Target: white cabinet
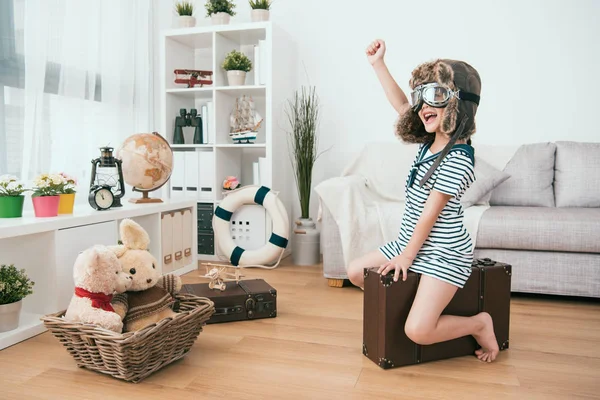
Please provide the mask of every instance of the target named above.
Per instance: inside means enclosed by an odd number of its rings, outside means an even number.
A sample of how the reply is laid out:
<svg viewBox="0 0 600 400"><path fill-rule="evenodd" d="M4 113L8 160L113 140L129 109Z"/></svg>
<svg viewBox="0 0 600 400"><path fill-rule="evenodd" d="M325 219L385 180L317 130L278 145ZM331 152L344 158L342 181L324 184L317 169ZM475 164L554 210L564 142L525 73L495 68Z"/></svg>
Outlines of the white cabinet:
<svg viewBox="0 0 600 400"><path fill-rule="evenodd" d="M286 130L288 123L284 108L288 100L292 99L297 86L295 78L298 67L295 45L287 33L274 22L264 22L206 26L182 29L171 29L161 33L161 100L162 132L170 143L175 153L173 176L168 192L171 198L182 197L195 200L199 203L210 203L216 207L223 198L222 183L227 176L236 176L244 186L254 184L254 169L260 162L260 184L277 191L289 215L290 214L294 181L289 158ZM231 116L237 100L244 96L253 100L255 109L263 120L258 130L256 139L251 143L236 143L229 137ZM253 68L246 76L245 84L241 86L229 86L226 72L221 66L227 54L235 49L247 55L253 61ZM202 118L203 129L208 131L204 143L194 143L194 126L183 127L184 144L173 144L175 125L181 109L189 113L194 108ZM188 88L185 84L174 83L176 69L212 70L213 84ZM206 248L211 247L205 235L212 235L211 229L204 229L197 233L201 243L200 250L204 253ZM204 259L216 259L215 254L198 254ZM252 241L263 245L267 239L254 237ZM266 225L254 232L270 231L271 227Z"/></svg>

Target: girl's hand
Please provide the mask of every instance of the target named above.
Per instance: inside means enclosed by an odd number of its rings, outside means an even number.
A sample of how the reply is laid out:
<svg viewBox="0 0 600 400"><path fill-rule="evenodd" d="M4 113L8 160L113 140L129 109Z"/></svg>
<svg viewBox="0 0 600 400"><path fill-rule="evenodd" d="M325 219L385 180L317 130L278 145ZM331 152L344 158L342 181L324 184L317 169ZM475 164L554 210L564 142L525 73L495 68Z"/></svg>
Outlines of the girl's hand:
<svg viewBox="0 0 600 400"><path fill-rule="evenodd" d="M403 275L402 281L406 281L407 277L407 272L412 264L412 259L402 254L400 254L388 262L381 265L378 271L379 274L384 275L393 270L395 270L394 277L394 281L397 283L399 276L401 270Z"/></svg>
<svg viewBox="0 0 600 400"><path fill-rule="evenodd" d="M378 39L374 41L367 47L366 52L368 60L373 66L377 61L382 61L386 50L385 43L383 40Z"/></svg>

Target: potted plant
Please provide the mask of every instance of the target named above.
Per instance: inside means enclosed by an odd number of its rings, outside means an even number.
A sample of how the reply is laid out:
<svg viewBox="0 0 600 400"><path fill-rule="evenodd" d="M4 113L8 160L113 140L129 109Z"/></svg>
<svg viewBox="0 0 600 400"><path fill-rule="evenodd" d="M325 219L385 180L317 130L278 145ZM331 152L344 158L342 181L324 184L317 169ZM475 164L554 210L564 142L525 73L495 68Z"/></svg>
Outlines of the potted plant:
<svg viewBox="0 0 600 400"><path fill-rule="evenodd" d="M17 177L10 175L0 176L0 218L15 218L22 217L24 201L24 197L23 193L30 190L25 188L23 184L19 181Z"/></svg>
<svg viewBox="0 0 600 400"><path fill-rule="evenodd" d="M19 324L20 314L22 306L22 299L33 293L32 289L35 283L30 280L26 274L24 269L19 270L13 265L0 265L0 332L6 332L17 328Z"/></svg>
<svg viewBox="0 0 600 400"><path fill-rule="evenodd" d="M34 209L35 217L52 217L58 215L58 208L60 199L59 192L65 181L61 175L57 174L40 174L34 181L34 189L32 194L32 198Z"/></svg>
<svg viewBox="0 0 600 400"><path fill-rule="evenodd" d="M194 27L196 24L196 20L193 16L194 6L191 2L187 1L180 1L175 4L175 12L179 15L178 19L180 27Z"/></svg>
<svg viewBox="0 0 600 400"><path fill-rule="evenodd" d="M222 68L227 71L228 82L230 86L240 86L245 84L246 75L252 68L252 62L246 55L241 52L234 49L226 55L225 59L222 64Z"/></svg>
<svg viewBox="0 0 600 400"><path fill-rule="evenodd" d="M295 92L294 97L288 101L285 111L289 122L288 143L299 199L301 211L300 218L294 222L298 226L294 230L294 250L292 255L294 264L299 265L312 265L320 263L320 234L316 227L315 223L310 216L309 210L312 187L312 175L313 167L318 157L318 129L320 103L314 87L302 87L301 90Z"/></svg>
<svg viewBox="0 0 600 400"><path fill-rule="evenodd" d="M59 175L63 178L63 182L58 189L59 198L58 214L72 214L73 212L76 191L75 188L77 184L76 179L66 174L61 172Z"/></svg>
<svg viewBox="0 0 600 400"><path fill-rule="evenodd" d="M251 12L251 18L252 22L268 21L270 17L270 8L273 0L249 0L249 3L252 9Z"/></svg>
<svg viewBox="0 0 600 400"><path fill-rule="evenodd" d="M231 17L237 14L234 10L236 6L233 1L227 0L208 0L205 5L208 17L211 17L213 25L229 24L230 20L230 16Z"/></svg>

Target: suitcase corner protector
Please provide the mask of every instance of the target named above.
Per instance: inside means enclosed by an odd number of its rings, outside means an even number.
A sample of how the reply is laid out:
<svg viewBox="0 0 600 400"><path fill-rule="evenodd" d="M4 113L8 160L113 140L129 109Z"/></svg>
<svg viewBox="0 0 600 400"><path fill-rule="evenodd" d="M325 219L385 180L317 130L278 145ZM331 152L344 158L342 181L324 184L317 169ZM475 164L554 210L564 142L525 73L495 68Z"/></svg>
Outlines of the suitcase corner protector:
<svg viewBox="0 0 600 400"><path fill-rule="evenodd" d="M368 351L366 346L363 342L362 351L363 355L368 356Z"/></svg>
<svg viewBox="0 0 600 400"><path fill-rule="evenodd" d="M385 358L379 358L378 360L378 364L381 368L386 369L393 368L394 366L394 362Z"/></svg>

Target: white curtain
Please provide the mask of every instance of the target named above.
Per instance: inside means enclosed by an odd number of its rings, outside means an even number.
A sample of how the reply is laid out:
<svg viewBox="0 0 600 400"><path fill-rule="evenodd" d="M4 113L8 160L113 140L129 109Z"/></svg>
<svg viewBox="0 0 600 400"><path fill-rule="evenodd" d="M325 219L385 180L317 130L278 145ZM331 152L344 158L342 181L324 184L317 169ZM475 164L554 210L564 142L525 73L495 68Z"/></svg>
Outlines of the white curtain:
<svg viewBox="0 0 600 400"><path fill-rule="evenodd" d="M153 126L152 107L152 9L150 0L24 0L23 51L24 55L23 126L23 148L21 174L22 180L31 180L41 172L64 172L78 178L80 191L85 192L89 184L92 160L100 155L99 147L109 145L117 149L124 139L134 133L151 132Z"/></svg>

